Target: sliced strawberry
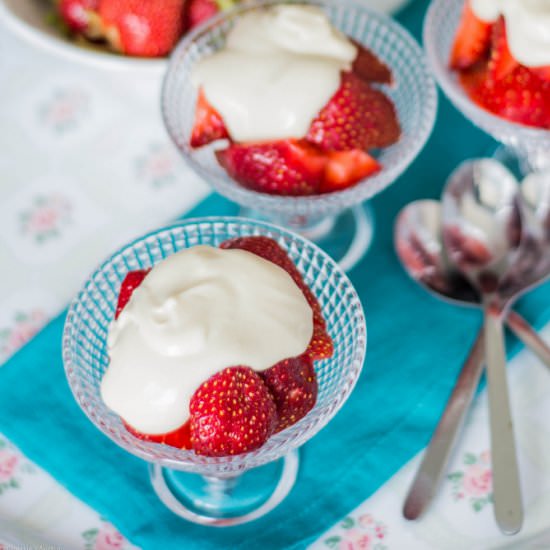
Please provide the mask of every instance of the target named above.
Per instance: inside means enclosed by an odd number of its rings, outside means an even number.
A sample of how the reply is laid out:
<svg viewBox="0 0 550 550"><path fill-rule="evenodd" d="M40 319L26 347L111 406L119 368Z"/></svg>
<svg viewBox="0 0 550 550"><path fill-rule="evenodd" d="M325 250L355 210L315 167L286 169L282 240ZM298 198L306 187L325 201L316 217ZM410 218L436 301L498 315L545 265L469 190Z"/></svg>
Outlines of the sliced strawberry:
<svg viewBox="0 0 550 550"><path fill-rule="evenodd" d="M174 431L158 435L150 435L141 433L125 422L123 423L128 432L132 434L135 437L141 440L164 444L181 449L192 449L191 444L190 421L187 421L183 426Z"/></svg>
<svg viewBox="0 0 550 550"><path fill-rule="evenodd" d="M96 11L100 0L59 0L58 9L61 16L64 21L72 31L79 32L83 32L87 29L90 19L90 13Z"/></svg>
<svg viewBox="0 0 550 550"><path fill-rule="evenodd" d="M278 423L275 431L278 432L294 424L308 413L315 406L318 390L317 380L312 360L306 353L298 357L285 360L259 373L274 399L278 417Z"/></svg>
<svg viewBox="0 0 550 550"><path fill-rule="evenodd" d="M116 320L130 299L134 291L142 282L150 270L137 270L128 273L122 282L119 293L117 306L115 314L115 318Z"/></svg>
<svg viewBox="0 0 550 550"><path fill-rule="evenodd" d="M455 38L451 52L450 61L451 68L456 69L465 69L471 67L477 62L484 58L490 49L492 24L481 20L475 15L471 7L470 0L466 0L463 11L462 16Z"/></svg>
<svg viewBox="0 0 550 550"><path fill-rule="evenodd" d="M497 81L486 79L476 86L470 84L468 91L471 98L481 106L501 117L522 124L542 128L550 128L550 83L542 80L528 68L520 65L504 78ZM466 79L462 79L462 83L469 84Z"/></svg>
<svg viewBox="0 0 550 550"><path fill-rule="evenodd" d="M190 426L192 447L197 454L209 456L225 456L239 454L255 450L265 443L277 426L277 415L274 400L260 376L248 367L237 366L225 369L210 378L199 387L192 397L190 403Z"/></svg>
<svg viewBox="0 0 550 550"><path fill-rule="evenodd" d="M187 21L186 28L191 29L209 19L215 15L220 11L229 9L236 4L237 0L187 0L186 21Z"/></svg>
<svg viewBox="0 0 550 550"><path fill-rule="evenodd" d="M352 65L352 72L360 78L368 82L374 82L386 84L391 84L393 80L391 70L370 50L357 41L352 39L352 43L357 47L358 51L357 55Z"/></svg>
<svg viewBox="0 0 550 550"><path fill-rule="evenodd" d="M225 168L229 175L245 187L264 193L282 195L309 195L317 193L322 179L326 163L326 158L317 148L302 140L289 139L271 142L252 144L232 144L227 148L216 153L219 162Z"/></svg>
<svg viewBox="0 0 550 550"><path fill-rule="evenodd" d="M137 56L152 57L164 56L169 53L182 35L184 30L185 16L184 9L186 0L100 0L99 7L99 14L103 22L106 37L115 49L125 54Z"/></svg>
<svg viewBox="0 0 550 550"><path fill-rule="evenodd" d="M550 82L550 66L539 66L541 67L537 67L531 68L531 71L538 77L542 80L546 82Z"/></svg>
<svg viewBox="0 0 550 550"><path fill-rule="evenodd" d="M303 293L312 310L314 329L312 339L305 353L315 360L330 358L333 354L333 342L326 330L326 324L318 301L308 286L304 281L297 267L282 247L271 238L260 236L250 236L231 239L223 242L220 247L226 249L241 249L255 254L274 263L285 270L293 279Z"/></svg>
<svg viewBox="0 0 550 550"><path fill-rule="evenodd" d="M222 118L206 98L202 88L198 92L197 102L195 112L195 119L190 142L191 147L199 147L207 144L219 139L225 139L230 138Z"/></svg>
<svg viewBox="0 0 550 550"><path fill-rule="evenodd" d="M381 166L375 159L365 152L357 149L346 151L333 151L328 154L329 159L326 167L324 180L320 188L320 193L339 191L350 186L367 177L381 170Z"/></svg>
<svg viewBox="0 0 550 550"><path fill-rule="evenodd" d="M488 76L497 80L502 80L511 73L519 64L511 53L508 44L506 30L505 18L501 17L494 25L492 33L492 42L491 55L488 67Z"/></svg>
<svg viewBox="0 0 550 550"><path fill-rule="evenodd" d="M373 88L366 82L353 73L342 73L342 82L340 87L327 104L313 121L305 139L320 146L324 151L338 151L354 149L367 150L373 148L389 146L399 138L400 130L393 103L380 91Z"/></svg>

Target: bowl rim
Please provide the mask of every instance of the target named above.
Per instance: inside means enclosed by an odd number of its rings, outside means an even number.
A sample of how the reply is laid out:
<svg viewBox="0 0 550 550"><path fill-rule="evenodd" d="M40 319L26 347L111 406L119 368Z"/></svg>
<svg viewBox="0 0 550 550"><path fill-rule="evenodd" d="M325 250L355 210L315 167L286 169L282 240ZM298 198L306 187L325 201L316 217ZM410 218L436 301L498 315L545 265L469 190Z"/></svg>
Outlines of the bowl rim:
<svg viewBox="0 0 550 550"><path fill-rule="evenodd" d="M158 58L144 58L120 55L107 50L103 51L91 48L87 49L59 36L53 36L48 34L41 29L32 25L16 15L9 7L4 0L0 0L0 22L16 37L55 56L96 68L114 71L124 70L129 71L137 71L154 75L161 75L168 65L168 57Z"/></svg>
<svg viewBox="0 0 550 550"><path fill-rule="evenodd" d="M272 195L248 189L236 183L228 176L221 182L212 183L212 178L208 178L208 173L194 157L188 145L179 143L168 116L167 107L170 82L173 78L174 68L177 59L183 56L184 52L190 49L199 35L244 11L264 8L268 6L281 4L283 0L254 0L237 5L230 10L220 13L185 35L176 46L170 55L168 67L163 80L161 92L161 108L164 125L172 141L188 165L218 192L233 201L252 208L292 214L333 212L367 200L380 193L396 181L408 168L425 146L433 130L436 119L438 102L437 87L421 46L411 33L392 17L368 7L359 0L291 0L291 4L303 4L334 7L349 7L362 10L371 19L383 25L388 33L398 37L412 53L423 70L425 78L425 100L419 110L423 114L421 132L411 139L406 162L400 162L388 167L384 166L379 174L368 177L346 189L329 193L304 196L286 196Z"/></svg>
<svg viewBox="0 0 550 550"><path fill-rule="evenodd" d="M345 283L359 307L356 313L359 326L354 337L356 349L349 366L356 364L355 375L346 386L345 397L324 418L317 422L306 439L295 437L280 456L302 445L317 434L337 413L347 400L356 386L365 363L367 347L367 327L366 318L362 302L352 282L334 259L314 243L294 232L271 223L237 216L202 216L182 219L150 231L143 235L120 247L109 255L84 281L79 291L70 303L64 324L62 338L62 358L65 375L73 397L80 408L92 424L119 447L136 456L149 462L154 462L170 468L199 473L204 469L219 466L235 466L230 471L241 471L264 464L277 459L259 460L252 465L247 464L247 460L255 462L254 458L261 454L262 447L251 452L225 457L204 457L196 454L202 462L186 462L171 458L155 458L140 447L151 448L168 447L163 444L141 441L139 447L132 445L125 446L97 421L92 416L78 395L79 387L74 383L75 377L68 373L74 363L69 354L74 347L71 327L74 318L78 317L77 309L93 280L99 274L117 257L142 242L169 230L205 223L212 224L219 223L226 224L233 223L255 227L261 227L306 245L325 261L335 267L339 278ZM285 430L279 434L273 434L270 439L279 437ZM194 453L188 450L177 450L182 453ZM307 415L294 426L307 419Z"/></svg>
<svg viewBox="0 0 550 550"><path fill-rule="evenodd" d="M518 142L523 139L528 140L532 143L538 140L550 141L550 129L539 128L526 125L503 118L483 108L470 99L458 82L454 71L450 70L447 62L449 52L442 52L437 48L435 39L436 33L434 21L438 11L444 7L448 8L452 1L455 7L458 3L464 4L464 0L431 0L423 22L422 39L428 62L434 76L441 89L458 110L475 125L481 128L499 141L503 141L502 135L512 131L516 133L515 138Z"/></svg>

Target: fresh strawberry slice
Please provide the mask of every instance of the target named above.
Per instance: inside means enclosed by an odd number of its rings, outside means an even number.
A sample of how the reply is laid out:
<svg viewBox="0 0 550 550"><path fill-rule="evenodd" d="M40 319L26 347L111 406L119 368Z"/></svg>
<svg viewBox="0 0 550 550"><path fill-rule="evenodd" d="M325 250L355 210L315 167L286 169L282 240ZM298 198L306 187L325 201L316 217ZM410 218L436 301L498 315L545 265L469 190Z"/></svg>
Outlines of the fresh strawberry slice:
<svg viewBox="0 0 550 550"><path fill-rule="evenodd" d="M457 70L469 68L482 59L488 52L490 48L492 24L481 20L475 15L472 9L470 0L466 0L463 11L462 16L455 38L451 52L450 61L450 67Z"/></svg>
<svg viewBox="0 0 550 550"><path fill-rule="evenodd" d="M366 82L354 73L342 73L342 82L340 87L327 104L313 121L306 138L310 142L318 144L324 151L338 151L354 149L367 150L374 148L389 146L399 138L400 130L393 103L380 91L373 88Z"/></svg>
<svg viewBox="0 0 550 550"><path fill-rule="evenodd" d="M326 330L326 324L318 301L308 286L304 281L298 269L292 260L280 245L271 238L261 236L250 236L246 237L239 237L225 241L219 247L226 249L241 249L255 254L274 263L288 272L297 285L302 291L313 312L313 319L314 329L312 339L305 353L315 360L330 358L333 354L333 342Z"/></svg>
<svg viewBox="0 0 550 550"><path fill-rule="evenodd" d="M199 147L207 144L219 139L223 139L230 138L222 118L206 98L206 97L201 87L198 93L195 115L195 119L190 142L191 147Z"/></svg>
<svg viewBox="0 0 550 550"><path fill-rule="evenodd" d="M117 306L115 314L115 318L116 320L130 299L134 291L142 282L150 270L136 270L128 273L122 282L119 293Z"/></svg>
<svg viewBox="0 0 550 550"><path fill-rule="evenodd" d="M471 98L481 106L499 116L511 121L530 126L542 128L550 128L550 83L542 80L533 72L527 68L520 65L504 78L502 80L494 81L487 79L477 86L470 86L468 90ZM468 85L466 78L461 81Z"/></svg>
<svg viewBox="0 0 550 550"><path fill-rule="evenodd" d="M546 82L550 82L550 66L541 66L539 67L535 67L530 69L533 73L537 75L540 79Z"/></svg>
<svg viewBox="0 0 550 550"><path fill-rule="evenodd" d="M368 82L373 82L385 84L391 84L393 80L391 70L370 50L357 41L352 39L351 42L357 47L358 51L357 55L352 65L352 71L355 75Z"/></svg>
<svg viewBox="0 0 550 550"><path fill-rule="evenodd" d="M123 423L128 432L139 439L152 442L165 444L174 447L181 449L192 449L191 444L190 421L187 421L185 424L176 430L164 434L156 435L152 435L141 433L125 422Z"/></svg>
<svg viewBox="0 0 550 550"><path fill-rule="evenodd" d="M221 456L236 455L257 449L272 435L277 425L277 414L273 397L259 375L249 367L237 366L224 369L210 378L199 387L192 397L190 403L190 426L192 447L197 454L209 456Z"/></svg>
<svg viewBox="0 0 550 550"><path fill-rule="evenodd" d="M320 188L320 193L339 191L350 186L367 177L381 170L381 165L372 157L364 151L357 149L353 149L348 151L333 151L328 153L328 162L326 167L324 180Z"/></svg>
<svg viewBox="0 0 550 550"><path fill-rule="evenodd" d="M128 55L150 57L164 56L170 52L184 31L185 17L184 9L186 0L100 0L99 7L99 14L103 22L106 37L116 50Z"/></svg>
<svg viewBox="0 0 550 550"><path fill-rule="evenodd" d="M317 148L302 140L290 139L263 143L233 144L223 150L216 152L218 160L231 177L249 189L264 193L282 195L309 195L317 193L322 180L326 163L326 158Z"/></svg>
<svg viewBox="0 0 550 550"><path fill-rule="evenodd" d="M306 415L314 406L317 398L318 388L317 380L312 360L306 353L296 358L287 359L260 373L263 380L274 399L278 417L278 423L275 431L278 432L294 424Z"/></svg>
<svg viewBox="0 0 550 550"><path fill-rule="evenodd" d="M491 55L488 67L488 75L496 80L502 80L511 73L519 64L511 53L508 44L506 30L505 18L501 17L494 25L492 33L492 44Z"/></svg>
<svg viewBox="0 0 550 550"><path fill-rule="evenodd" d="M100 0L59 0L58 9L61 16L64 21L73 32L83 32L87 29L90 19L90 13L96 11Z"/></svg>

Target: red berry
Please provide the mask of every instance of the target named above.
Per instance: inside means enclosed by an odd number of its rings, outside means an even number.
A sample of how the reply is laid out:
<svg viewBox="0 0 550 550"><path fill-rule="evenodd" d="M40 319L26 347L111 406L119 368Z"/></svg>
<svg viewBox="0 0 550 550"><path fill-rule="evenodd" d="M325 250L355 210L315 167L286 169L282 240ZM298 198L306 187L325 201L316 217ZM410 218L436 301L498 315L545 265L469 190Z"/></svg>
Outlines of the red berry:
<svg viewBox="0 0 550 550"><path fill-rule="evenodd" d="M96 11L100 0L59 0L58 9L61 16L70 29L75 32L83 32L88 28L90 12Z"/></svg>
<svg viewBox="0 0 550 550"><path fill-rule="evenodd" d="M311 358L306 353L296 358L287 359L260 373L261 376L274 399L277 409L278 421L276 432L280 431L294 424L308 413L314 406L317 398L318 388L316 375Z"/></svg>
<svg viewBox="0 0 550 550"><path fill-rule="evenodd" d="M393 79L390 69L370 50L360 43L354 40L351 40L357 48L358 52L356 57L352 65L352 72L360 78L368 82L374 82L386 84L391 84Z"/></svg>
<svg viewBox="0 0 550 550"><path fill-rule="evenodd" d="M328 103L313 121L306 138L309 141L318 145L325 151L339 151L357 149L366 151L372 148L386 147L397 141L400 134L400 129L393 103L380 91L373 88L365 81L353 73L343 73L341 86Z"/></svg>
<svg viewBox="0 0 550 550"><path fill-rule="evenodd" d="M322 193L338 191L349 187L363 179L380 171L382 167L376 160L364 151L357 149L343 151L332 151L328 153L328 162L325 171L324 180L320 187L320 192Z"/></svg>
<svg viewBox="0 0 550 550"><path fill-rule="evenodd" d="M197 454L209 456L222 456L235 455L255 450L264 444L274 431L277 424L277 415L274 400L259 375L248 367L239 366L225 369L210 378L199 387L192 397L190 403L190 426L192 447Z"/></svg>
<svg viewBox="0 0 550 550"><path fill-rule="evenodd" d="M229 138L228 132L220 115L208 101L201 87L198 93L194 124L190 141L191 147L199 147L207 144L219 139Z"/></svg>
<svg viewBox="0 0 550 550"><path fill-rule="evenodd" d="M134 291L142 282L150 270L137 270L128 273L122 282L119 293L117 306L115 314L115 318L116 320L130 299Z"/></svg>
<svg viewBox="0 0 550 550"><path fill-rule="evenodd" d="M158 435L153 435L141 433L125 422L123 423L128 432L139 439L152 442L165 444L174 447L181 449L191 449L190 424L188 420L184 425L174 431Z"/></svg>

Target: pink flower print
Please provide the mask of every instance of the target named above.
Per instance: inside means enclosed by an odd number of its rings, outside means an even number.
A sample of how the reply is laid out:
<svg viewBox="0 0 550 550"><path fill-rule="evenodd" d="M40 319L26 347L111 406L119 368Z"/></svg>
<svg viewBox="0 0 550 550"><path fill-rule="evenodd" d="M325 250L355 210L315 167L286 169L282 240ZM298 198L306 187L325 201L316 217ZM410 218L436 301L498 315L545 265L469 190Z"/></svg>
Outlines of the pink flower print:
<svg viewBox="0 0 550 550"><path fill-rule="evenodd" d="M464 475L463 486L465 493L471 496L477 497L484 496L491 492L492 488L492 474L491 470L479 464L472 464L466 471Z"/></svg>
<svg viewBox="0 0 550 550"><path fill-rule="evenodd" d="M6 449L0 449L0 482L6 482L11 480L14 474L19 461L19 457L12 452Z"/></svg>
<svg viewBox="0 0 550 550"><path fill-rule="evenodd" d="M338 550L370 550L371 548L372 538L370 534L366 532L355 529L348 530L343 535L338 547Z"/></svg>
<svg viewBox="0 0 550 550"><path fill-rule="evenodd" d="M149 146L148 151L136 159L136 165L138 176L154 187L159 187L174 181L176 176L176 156L174 152L168 144L158 143L154 143Z"/></svg>
<svg viewBox="0 0 550 550"><path fill-rule="evenodd" d="M480 454L480 459L483 463L488 464L492 463L491 462L491 454L489 450L487 450Z"/></svg>
<svg viewBox="0 0 550 550"><path fill-rule="evenodd" d="M63 90L58 90L40 107L39 116L44 124L59 133L63 132L78 125L79 122L88 110L89 102L89 97L86 92L76 89L67 89Z"/></svg>
<svg viewBox="0 0 550 550"><path fill-rule="evenodd" d="M358 519L358 522L361 527L367 528L373 525L374 521L372 515L368 514L363 514L365 515L361 515Z"/></svg>
<svg viewBox="0 0 550 550"><path fill-rule="evenodd" d="M93 545L94 550L118 550L123 548L126 544L125 538L111 525L105 522L99 531L96 537L94 547Z"/></svg>
<svg viewBox="0 0 550 550"><path fill-rule="evenodd" d="M63 226L68 225L71 221L71 215L72 205L65 197L56 194L45 196L39 196L35 197L31 206L20 214L21 232L30 236L40 243L51 237L58 236Z"/></svg>
<svg viewBox="0 0 550 550"><path fill-rule="evenodd" d="M15 313L13 327L0 329L0 354L6 357L12 354L30 340L44 324L47 318L45 313L41 309L36 309L29 312L24 312L20 311Z"/></svg>

